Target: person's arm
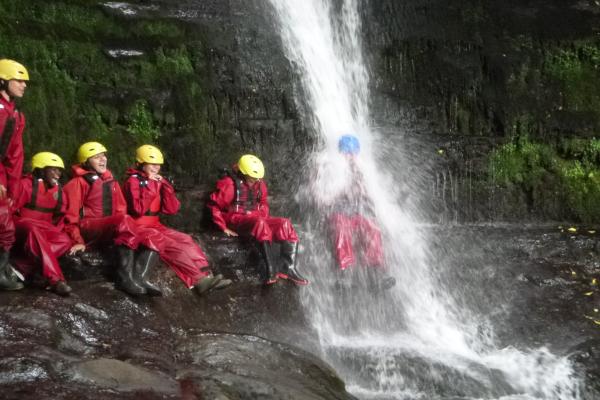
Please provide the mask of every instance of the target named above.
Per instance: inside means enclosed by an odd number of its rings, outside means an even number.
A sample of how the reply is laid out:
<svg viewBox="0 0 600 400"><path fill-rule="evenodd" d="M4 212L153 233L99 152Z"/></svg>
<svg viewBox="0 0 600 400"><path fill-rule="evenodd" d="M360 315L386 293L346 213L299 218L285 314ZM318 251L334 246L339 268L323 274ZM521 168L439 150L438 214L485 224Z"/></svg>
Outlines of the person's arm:
<svg viewBox="0 0 600 400"><path fill-rule="evenodd" d="M144 194L142 189L140 186L140 180L136 177L130 176L125 182L123 188L124 194L127 201L129 215L130 214L135 217L143 216L149 207L149 201L144 200Z"/></svg>
<svg viewBox="0 0 600 400"><path fill-rule="evenodd" d="M224 233L228 228L224 217L223 212L227 210L234 199L234 185L232 179L228 178L225 178L218 181L216 191L211 194L207 206L211 212L213 221Z"/></svg>
<svg viewBox="0 0 600 400"><path fill-rule="evenodd" d="M113 215L122 215L127 214L127 203L120 185L119 182L115 180L113 184Z"/></svg>
<svg viewBox="0 0 600 400"><path fill-rule="evenodd" d="M258 206L258 210L263 217L268 217L269 215L270 210L268 200L268 192L266 184L262 179L259 183L259 190L261 191L261 195L260 202Z"/></svg>
<svg viewBox="0 0 600 400"><path fill-rule="evenodd" d="M180 208L180 202L176 197L174 188L170 182L167 179L163 178L160 182L161 209L161 213L168 215L172 215L177 213Z"/></svg>
<svg viewBox="0 0 600 400"><path fill-rule="evenodd" d="M5 198L7 195L7 177L5 168L4 164L0 161L0 200ZM8 133L4 132L4 131L7 126L8 120L10 117L6 109L0 109L0 142L3 135Z"/></svg>
<svg viewBox="0 0 600 400"><path fill-rule="evenodd" d="M27 204L31 198L32 190L33 183L31 178L26 177L22 177L13 188L12 196L13 202L13 210L17 211Z"/></svg>
<svg viewBox="0 0 600 400"><path fill-rule="evenodd" d="M83 206L83 200L87 192L87 188L88 184L81 178L73 178L64 186L63 190L66 200L64 221L65 225L64 230L75 243L80 244L85 244L85 242L81 235L79 227L80 217L80 211Z"/></svg>
<svg viewBox="0 0 600 400"><path fill-rule="evenodd" d="M7 148L5 156L2 162L5 168L7 180L7 186L8 194L12 196L12 192L14 192L15 188L22 176L23 172L24 159L23 136L23 132L25 125L25 118L23 114L19 113L19 117L16 119L15 124L14 132Z"/></svg>

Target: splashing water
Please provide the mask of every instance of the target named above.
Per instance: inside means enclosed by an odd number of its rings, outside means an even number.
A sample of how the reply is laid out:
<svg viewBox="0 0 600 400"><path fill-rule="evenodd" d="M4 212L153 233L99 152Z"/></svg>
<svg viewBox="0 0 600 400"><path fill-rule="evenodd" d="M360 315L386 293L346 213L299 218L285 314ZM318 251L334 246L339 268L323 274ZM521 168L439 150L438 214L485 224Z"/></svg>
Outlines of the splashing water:
<svg viewBox="0 0 600 400"><path fill-rule="evenodd" d="M541 399L579 399L581 386L568 359L555 356L545 349L521 350L513 347L499 348L495 345L493 331L488 320L462 306L450 294L458 290L442 280L444 264L433 258L425 231L416 221L419 178L401 172L413 169L400 144L369 127L369 107L368 74L362 54L360 35L361 25L358 0L331 1L323 0L270 0L278 18L283 43L288 59L298 68L304 97L297 99L301 105L308 104L310 110L307 116L322 142L310 161L315 172L299 196L301 204L311 203L307 224L304 260L313 282L305 291L304 303L316 328L323 353L347 382L349 390L361 398L396 399L454 398ZM370 199L375 216L383 235L386 265L398 284L388 291L374 291L369 283L374 278L368 268L358 268L340 273L334 266L328 236L327 217L340 193L355 183L346 158L338 153L338 138L348 133L358 136L362 149L354 162L364 179L364 191ZM339 278L348 287L340 289L336 284Z"/></svg>

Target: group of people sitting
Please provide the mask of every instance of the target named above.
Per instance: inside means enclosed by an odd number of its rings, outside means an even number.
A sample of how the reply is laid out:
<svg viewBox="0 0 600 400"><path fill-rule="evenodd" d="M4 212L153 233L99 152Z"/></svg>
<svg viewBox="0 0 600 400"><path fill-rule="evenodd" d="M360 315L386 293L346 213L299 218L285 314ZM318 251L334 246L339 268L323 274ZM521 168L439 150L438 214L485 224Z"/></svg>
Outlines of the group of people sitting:
<svg viewBox="0 0 600 400"><path fill-rule="evenodd" d="M160 173L164 160L163 153L155 146L146 143L135 150L135 165L126 171L126 179L121 187L107 167L107 149L99 142L86 142L77 151L77 164L72 166L72 177L64 186L59 182L66 166L59 155L49 152L39 152L31 158L31 172L23 177L24 152L23 147L24 115L16 109L15 100L24 95L29 76L25 67L14 60L2 59L0 63L0 290L18 290L24 287L23 282L40 271L49 289L66 297L72 290L65 280L58 259L64 255L74 256L92 248L115 248L117 259L115 271L117 287L132 295L161 296L161 288L148 280L149 272L161 260L172 269L185 285L200 294L229 286L233 282L219 274L213 274L203 251L190 235L172 229L160 223L159 214L176 214L180 207L173 185ZM264 164L255 155L247 154L242 156L227 175L218 181L208 203L215 225L228 236L247 236L255 239L264 263L264 283L269 286L282 279L297 285L309 284L297 269L298 236L290 219L270 216ZM367 264L383 270L383 256L380 231L373 222L349 210L338 210L331 218L336 259L342 271L355 264L352 248L352 237L356 231L367 245ZM340 139L340 151L352 159L360 149L357 137L346 135ZM273 254L275 244L279 249L279 254Z"/></svg>
<svg viewBox="0 0 600 400"><path fill-rule="evenodd" d="M0 64L0 245L0 290L18 290L24 288L23 281L40 271L51 290L60 295L68 295L73 290L66 282L58 260L63 255L76 255L92 247L102 249L113 245L118 258L115 273L117 287L132 295L160 296L163 291L148 280L148 274L159 258L173 270L186 286L201 294L230 285L231 280L212 273L205 254L191 236L167 227L160 222L159 214L176 214L181 206L172 184L160 174L164 159L162 152L156 147L148 144L138 147L135 154L135 165L126 171L127 178L121 187L108 168L107 148L97 141L81 144L77 153L77 164L72 166L72 177L64 186L59 182L66 166L59 155L49 152L41 152L33 155L31 172L22 177L24 163L23 136L25 117L16 109L15 99L23 96L30 76L26 68L15 60L1 59ZM215 222L228 236L251 235L261 244L262 251L267 254L265 283L272 284L283 278L301 286L309 283L295 269L298 237L289 219L270 217L262 162L254 155L243 155L231 174L218 182L217 191L211 196L210 205ZM269 250L273 241L281 242L281 264L275 264Z"/></svg>

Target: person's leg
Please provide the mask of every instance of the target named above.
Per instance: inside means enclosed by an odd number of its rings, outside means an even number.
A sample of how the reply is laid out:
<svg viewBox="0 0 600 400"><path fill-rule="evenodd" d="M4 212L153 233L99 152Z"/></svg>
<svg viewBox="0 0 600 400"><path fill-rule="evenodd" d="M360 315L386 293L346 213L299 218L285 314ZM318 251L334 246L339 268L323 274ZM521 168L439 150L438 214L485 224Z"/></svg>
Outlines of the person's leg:
<svg viewBox="0 0 600 400"><path fill-rule="evenodd" d="M87 242L94 242L100 245L105 245L112 240L117 246L118 263L116 273L118 287L127 293L133 295L140 295L147 294L147 290L135 279L135 251L139 244L139 235L135 223L131 217L127 215L118 215L114 216L99 218L84 218L80 223L80 231Z"/></svg>
<svg viewBox="0 0 600 400"><path fill-rule="evenodd" d="M331 234L332 234L334 249L334 255L340 270L345 270L356 263L355 259L352 240L353 232L351 220L346 215L339 213L335 213L329 218Z"/></svg>
<svg viewBox="0 0 600 400"><path fill-rule="evenodd" d="M1 201L0 204L0 290L19 290L24 287L13 270L9 262L10 250L15 241L15 228L10 207L6 201Z"/></svg>
<svg viewBox="0 0 600 400"><path fill-rule="evenodd" d="M250 236L257 240L260 254L265 266L264 275L264 284L268 286L277 282L277 269L273 260L272 247L273 232L267 222L266 218L253 214L237 214L232 216L228 222L229 226L241 235L246 236Z"/></svg>

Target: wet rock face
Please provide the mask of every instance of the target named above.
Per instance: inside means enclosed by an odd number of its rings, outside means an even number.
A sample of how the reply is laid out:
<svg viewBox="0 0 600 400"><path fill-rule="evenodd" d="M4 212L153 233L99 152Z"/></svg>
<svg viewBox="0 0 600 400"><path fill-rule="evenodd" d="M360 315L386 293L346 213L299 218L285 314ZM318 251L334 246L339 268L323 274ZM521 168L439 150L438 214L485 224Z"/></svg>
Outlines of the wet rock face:
<svg viewBox="0 0 600 400"><path fill-rule="evenodd" d="M65 276L75 291L69 298L63 298L35 286L19 292L0 292L0 387L4 399L36 398L41 399L86 398L91 391L98 399L235 399L246 398L285 399L351 399L342 382L328 366L314 356L295 346L316 349L314 334L308 326L299 303L298 288L282 283L266 289L260 284L260 269L250 247L235 240L217 237L206 233L197 237L205 249L215 272L222 273L236 282L232 287L200 297L185 287L172 271L163 265L152 272L151 280L161 287L165 296L158 298L132 298L115 289L109 277L113 268L109 257L91 254L80 264L64 264Z"/></svg>

